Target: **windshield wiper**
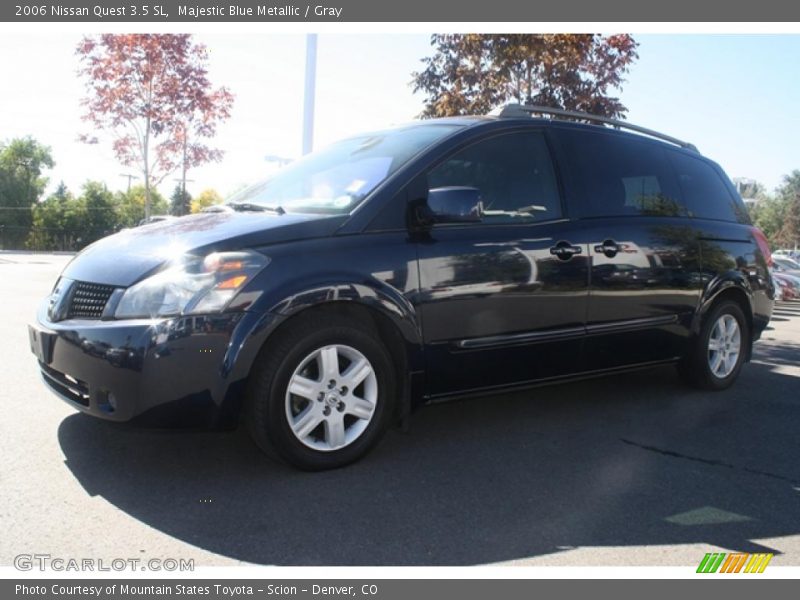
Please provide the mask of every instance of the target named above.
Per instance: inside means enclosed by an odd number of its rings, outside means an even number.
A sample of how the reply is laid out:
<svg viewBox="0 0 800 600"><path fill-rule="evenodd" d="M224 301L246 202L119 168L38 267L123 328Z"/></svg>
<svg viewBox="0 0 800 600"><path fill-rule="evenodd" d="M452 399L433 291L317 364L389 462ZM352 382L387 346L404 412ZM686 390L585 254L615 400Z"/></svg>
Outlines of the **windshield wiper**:
<svg viewBox="0 0 800 600"><path fill-rule="evenodd" d="M242 212L273 212L279 215L285 214L287 212L280 206L271 206L253 203L243 202L234 202L226 204L234 210Z"/></svg>

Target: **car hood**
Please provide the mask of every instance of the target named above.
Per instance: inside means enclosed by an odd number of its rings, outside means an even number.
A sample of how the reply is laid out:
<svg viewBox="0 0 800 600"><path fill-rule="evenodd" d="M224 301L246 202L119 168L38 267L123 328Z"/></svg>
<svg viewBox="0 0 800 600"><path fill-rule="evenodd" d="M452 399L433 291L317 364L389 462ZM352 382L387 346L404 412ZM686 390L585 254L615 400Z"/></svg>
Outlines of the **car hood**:
<svg viewBox="0 0 800 600"><path fill-rule="evenodd" d="M62 275L71 279L126 287L145 277L168 261L188 252L200 253L258 247L281 242L332 235L346 220L347 216L325 216L287 213L281 215L269 212L226 212L196 214L125 230L102 239L87 247L68 264Z"/></svg>

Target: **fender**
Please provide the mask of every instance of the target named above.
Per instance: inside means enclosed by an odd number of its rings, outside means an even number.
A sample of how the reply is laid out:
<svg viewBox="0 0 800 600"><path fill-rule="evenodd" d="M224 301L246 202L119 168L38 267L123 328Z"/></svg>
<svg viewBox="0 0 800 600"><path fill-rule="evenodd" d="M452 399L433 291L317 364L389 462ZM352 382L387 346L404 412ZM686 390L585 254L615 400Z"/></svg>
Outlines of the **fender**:
<svg viewBox="0 0 800 600"><path fill-rule="evenodd" d="M279 315L282 320L297 314L306 309L336 302L349 302L364 306L376 311L389 319L399 332L404 342L404 352L406 360L406 380L401 383L401 403L398 409L398 418L404 431L408 426L408 417L413 409L424 401L425 357L423 347L421 322L415 308L402 292L387 283L376 278L362 279L358 281L354 278L339 278L338 280L318 284L310 289L299 286L297 291L281 300L270 308L269 314Z"/></svg>
<svg viewBox="0 0 800 600"><path fill-rule="evenodd" d="M395 326L405 342L409 372L424 370L424 359L422 349L422 331L417 312L409 301L400 291L381 280L339 276L332 280L311 284L306 280L294 280L286 282L277 289L261 296L247 312L234 333L223 363L223 375L232 379L247 375L258 352L269 337L285 320L307 309L337 302L352 302L374 310L387 317Z"/></svg>
<svg viewBox="0 0 800 600"><path fill-rule="evenodd" d="M354 302L376 310L390 319L400 332L407 344L422 347L422 329L416 310L409 300L398 290L385 282L375 278L366 279L362 276L358 278L353 276L339 277L309 286L308 281L293 281L284 286L280 297L265 311L283 318L287 318L309 308L333 302Z"/></svg>
<svg viewBox="0 0 800 600"><path fill-rule="evenodd" d="M281 286L281 292L270 293L268 298L262 297L252 309L248 310L238 324L233 334L222 364L226 416L238 413L240 395L245 381L260 350L279 326L287 319L307 309L336 302L352 302L377 311L388 318L396 327L405 343L409 381L405 387L407 396L400 416L406 416L411 403L416 404L419 400L419 384L424 368L421 325L414 307L399 291L382 281L375 279L357 281L354 277L338 279L309 286L308 281L296 280Z"/></svg>
<svg viewBox="0 0 800 600"><path fill-rule="evenodd" d="M699 335L703 319L713 304L722 293L732 289L737 290L742 293L747 300L747 307L745 311L745 315L752 329L754 314L754 291L749 280L741 271L731 270L714 277L705 288L692 318L691 331L693 335ZM751 335L750 343L747 349L747 360L749 360L752 348L753 336Z"/></svg>

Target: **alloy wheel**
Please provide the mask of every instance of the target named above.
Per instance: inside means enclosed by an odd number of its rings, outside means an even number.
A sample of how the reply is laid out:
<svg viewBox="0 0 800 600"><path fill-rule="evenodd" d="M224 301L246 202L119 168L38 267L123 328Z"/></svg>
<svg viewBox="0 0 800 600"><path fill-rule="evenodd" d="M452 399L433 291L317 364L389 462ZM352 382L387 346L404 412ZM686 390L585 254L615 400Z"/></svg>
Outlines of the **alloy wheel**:
<svg viewBox="0 0 800 600"><path fill-rule="evenodd" d="M723 314L716 321L710 333L708 344L708 365L713 376L719 379L729 377L736 367L741 350L741 332L738 322L735 317L730 314Z"/></svg>
<svg viewBox="0 0 800 600"><path fill-rule="evenodd" d="M303 359L290 378L285 397L286 414L291 431L300 442L317 451L335 451L350 445L363 434L375 415L378 392L377 378L373 366L363 353L350 346L335 344L316 349Z"/></svg>

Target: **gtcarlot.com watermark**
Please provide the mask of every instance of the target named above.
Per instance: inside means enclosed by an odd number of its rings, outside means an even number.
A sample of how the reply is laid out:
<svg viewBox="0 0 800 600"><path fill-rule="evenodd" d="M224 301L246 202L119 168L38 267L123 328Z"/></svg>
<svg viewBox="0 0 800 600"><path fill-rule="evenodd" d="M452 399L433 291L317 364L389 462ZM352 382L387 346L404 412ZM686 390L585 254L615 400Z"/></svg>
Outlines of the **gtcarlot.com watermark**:
<svg viewBox="0 0 800 600"><path fill-rule="evenodd" d="M14 557L14 567L21 571L67 571L82 572L86 571L109 572L142 571L185 572L194 570L194 559L158 558L125 557L109 558L63 557L38 553L36 554L20 554Z"/></svg>

